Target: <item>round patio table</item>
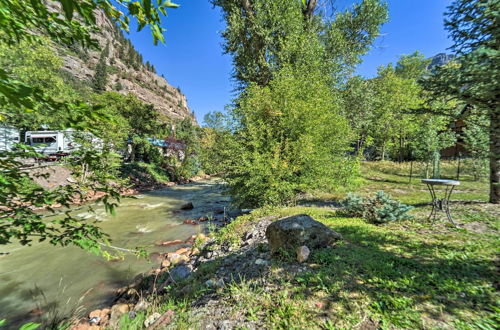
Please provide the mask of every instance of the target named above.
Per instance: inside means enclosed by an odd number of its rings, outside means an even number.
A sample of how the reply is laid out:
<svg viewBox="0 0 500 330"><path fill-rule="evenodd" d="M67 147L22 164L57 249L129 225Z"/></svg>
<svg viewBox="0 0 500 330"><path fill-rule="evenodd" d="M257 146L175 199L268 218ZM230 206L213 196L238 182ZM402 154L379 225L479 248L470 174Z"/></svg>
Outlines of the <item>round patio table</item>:
<svg viewBox="0 0 500 330"><path fill-rule="evenodd" d="M461 183L455 180L435 179L422 179L422 183L426 184L428 188L432 198L432 209L428 219L435 219L437 215L438 210L444 211L446 215L448 220L456 227L457 225L453 220L451 216L449 203L450 197L455 186L459 185ZM446 187L444 197L440 199L437 196L434 186L441 185Z"/></svg>

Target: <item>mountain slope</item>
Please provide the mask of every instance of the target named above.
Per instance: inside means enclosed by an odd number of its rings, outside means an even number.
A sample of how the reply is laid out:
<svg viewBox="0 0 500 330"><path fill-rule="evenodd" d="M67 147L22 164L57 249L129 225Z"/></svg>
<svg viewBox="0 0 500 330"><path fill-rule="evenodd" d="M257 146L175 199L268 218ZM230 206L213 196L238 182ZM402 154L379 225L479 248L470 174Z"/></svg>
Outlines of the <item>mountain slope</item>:
<svg viewBox="0 0 500 330"><path fill-rule="evenodd" d="M91 84L100 58L104 54L108 74L106 91L114 91L124 94L131 93L144 102L153 105L156 110L173 121L178 121L188 117L196 124L196 119L188 107L186 97L179 89L172 86L163 77L156 74L152 65L143 63L142 55L137 52L129 40L125 38L121 32L105 14L101 12L96 13L97 24L102 30L92 36L99 42L100 50L85 50L77 45L62 48L58 50L64 62L63 70L75 78L87 84Z"/></svg>

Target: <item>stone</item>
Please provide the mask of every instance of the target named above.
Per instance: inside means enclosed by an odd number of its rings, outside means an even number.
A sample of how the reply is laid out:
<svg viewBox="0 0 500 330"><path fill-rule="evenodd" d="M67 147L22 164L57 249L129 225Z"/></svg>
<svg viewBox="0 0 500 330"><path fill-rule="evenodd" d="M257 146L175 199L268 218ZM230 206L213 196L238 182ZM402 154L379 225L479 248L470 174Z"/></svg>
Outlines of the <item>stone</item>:
<svg viewBox="0 0 500 330"><path fill-rule="evenodd" d="M168 255L168 259L166 260L170 261L171 265L176 265L184 263L190 260L189 259L187 256L178 254L176 253L169 253Z"/></svg>
<svg viewBox="0 0 500 330"><path fill-rule="evenodd" d="M200 217L197 219L197 221L202 222L208 221L208 217L204 216Z"/></svg>
<svg viewBox="0 0 500 330"><path fill-rule="evenodd" d="M98 325L100 323L101 319L100 317L91 317L89 321L90 324L94 324Z"/></svg>
<svg viewBox="0 0 500 330"><path fill-rule="evenodd" d="M154 324L156 320L160 318L161 316L162 315L156 312L151 315L144 321L144 325L146 328Z"/></svg>
<svg viewBox="0 0 500 330"><path fill-rule="evenodd" d="M225 213L225 209L223 208L217 208L214 210L214 214L223 214Z"/></svg>
<svg viewBox="0 0 500 330"><path fill-rule="evenodd" d="M116 313L124 314L129 312L130 308L128 304L117 304L113 306L112 306L111 310L111 314Z"/></svg>
<svg viewBox="0 0 500 330"><path fill-rule="evenodd" d="M196 221L189 219L185 219L183 222L184 224L197 225L198 223Z"/></svg>
<svg viewBox="0 0 500 330"><path fill-rule="evenodd" d="M330 246L337 241L341 240L342 236L328 227L309 216L302 214L281 219L271 223L266 230L266 235L271 253L275 254L281 250L285 250L292 254L295 253L296 249L301 246L307 246L311 249L321 248Z"/></svg>
<svg viewBox="0 0 500 330"><path fill-rule="evenodd" d="M305 261L309 258L310 252L309 248L306 246L301 246L297 248L296 253L297 260L300 264L301 263Z"/></svg>
<svg viewBox="0 0 500 330"><path fill-rule="evenodd" d="M170 266L171 264L171 262L167 259L163 260L163 261L161 265L162 268L166 268Z"/></svg>
<svg viewBox="0 0 500 330"><path fill-rule="evenodd" d="M119 322L122 315L129 312L130 308L129 305L125 304L117 304L113 306L112 305L110 318L109 321L109 325L111 329L119 329Z"/></svg>
<svg viewBox="0 0 500 330"><path fill-rule="evenodd" d="M136 312L138 312L146 310L149 306L149 304L146 300L142 299L138 301L136 305L135 303L134 310Z"/></svg>
<svg viewBox="0 0 500 330"><path fill-rule="evenodd" d="M95 310L89 313L89 323L99 325L104 325L109 321L109 317L110 309L106 308L105 309L99 310Z"/></svg>
<svg viewBox="0 0 500 330"><path fill-rule="evenodd" d="M189 250L190 249L185 248L181 248L177 250L176 249L175 253L180 255L183 254L187 253Z"/></svg>
<svg viewBox="0 0 500 330"><path fill-rule="evenodd" d="M90 324L102 325L106 325L108 323L109 319L109 313L112 311L108 308L105 308L101 309L97 309L89 313L89 320Z"/></svg>
<svg viewBox="0 0 500 330"><path fill-rule="evenodd" d="M225 286L225 283L223 278L220 278L220 279L216 281L215 286L219 288L221 288Z"/></svg>
<svg viewBox="0 0 500 330"><path fill-rule="evenodd" d="M184 242L181 240L173 240L171 241L166 241L161 243L161 245L166 246L181 244Z"/></svg>
<svg viewBox="0 0 500 330"><path fill-rule="evenodd" d="M258 259L255 260L255 264L258 265L267 265L268 263L269 262L263 259L258 258Z"/></svg>
<svg viewBox="0 0 500 330"><path fill-rule="evenodd" d="M198 235L193 235L191 236L184 241L184 243L191 244L193 244L194 243L197 236Z"/></svg>
<svg viewBox="0 0 500 330"><path fill-rule="evenodd" d="M78 324L77 325L72 327L71 330L99 330L102 329L98 326L94 324L92 324L92 325L87 322L83 322Z"/></svg>
<svg viewBox="0 0 500 330"><path fill-rule="evenodd" d="M184 204L179 208L182 210L191 210L195 207L194 206L192 202L189 202Z"/></svg>
<svg viewBox="0 0 500 330"><path fill-rule="evenodd" d="M95 318L96 317L100 317L101 313L101 310L95 310L89 313L89 319Z"/></svg>
<svg viewBox="0 0 500 330"><path fill-rule="evenodd" d="M170 275L174 281L180 281L185 279L189 277L190 276L192 272L192 268L189 266L184 265L180 265L175 267L170 270Z"/></svg>
<svg viewBox="0 0 500 330"><path fill-rule="evenodd" d="M154 329L163 328L162 326L168 325L172 320L172 318L174 314L173 310L169 310L167 311L157 319L151 327Z"/></svg>
<svg viewBox="0 0 500 330"><path fill-rule="evenodd" d="M210 279L205 282L205 285L210 288L221 288L225 286L225 282L223 278L221 278L218 280Z"/></svg>
<svg viewBox="0 0 500 330"><path fill-rule="evenodd" d="M201 252L200 251L198 248L194 247L193 247L191 251L191 255L197 255Z"/></svg>

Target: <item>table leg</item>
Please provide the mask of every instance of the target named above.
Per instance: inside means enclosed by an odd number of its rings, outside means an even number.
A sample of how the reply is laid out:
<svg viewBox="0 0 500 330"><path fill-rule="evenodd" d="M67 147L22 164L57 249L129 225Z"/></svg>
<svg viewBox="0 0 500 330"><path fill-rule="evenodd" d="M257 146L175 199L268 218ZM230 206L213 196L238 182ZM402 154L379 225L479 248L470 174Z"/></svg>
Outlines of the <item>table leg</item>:
<svg viewBox="0 0 500 330"><path fill-rule="evenodd" d="M456 223L452 220L450 209L449 202L451 195L452 192L454 188L452 185L448 192L448 187L445 193L445 197L443 200L443 207L449 221L456 227L457 227Z"/></svg>
<svg viewBox="0 0 500 330"><path fill-rule="evenodd" d="M434 190L433 186L428 184L427 186L431 195L432 201L432 209L430 214L428 220L435 219L435 218L437 214L438 203L435 191Z"/></svg>
<svg viewBox="0 0 500 330"><path fill-rule="evenodd" d="M439 199L433 185L427 184L427 186L432 198L432 209L428 219L429 220L433 219L435 221L437 217L438 210L444 211L446 215L448 220L457 228L457 224L453 220L451 216L449 201L453 190L455 186L447 186L445 191L444 198Z"/></svg>

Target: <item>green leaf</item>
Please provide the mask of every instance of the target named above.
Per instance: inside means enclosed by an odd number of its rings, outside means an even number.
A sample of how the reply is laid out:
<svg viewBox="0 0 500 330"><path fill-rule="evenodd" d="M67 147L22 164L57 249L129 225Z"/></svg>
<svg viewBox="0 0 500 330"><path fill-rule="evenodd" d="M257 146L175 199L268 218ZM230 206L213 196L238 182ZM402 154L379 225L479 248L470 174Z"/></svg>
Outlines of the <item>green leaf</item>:
<svg viewBox="0 0 500 330"><path fill-rule="evenodd" d="M150 18L151 16L151 0L143 0L144 8L146 16L146 17Z"/></svg>
<svg viewBox="0 0 500 330"><path fill-rule="evenodd" d="M177 8L181 5L174 3L173 3L170 1L165 1L162 6L164 7L171 8Z"/></svg>
<svg viewBox="0 0 500 330"><path fill-rule="evenodd" d="M73 0L60 0L61 3L66 16L68 20L71 20L73 16L74 6Z"/></svg>
<svg viewBox="0 0 500 330"><path fill-rule="evenodd" d="M19 330L32 330L37 329L39 328L41 324L32 322L28 322L30 323L27 323L22 326L21 326Z"/></svg>

